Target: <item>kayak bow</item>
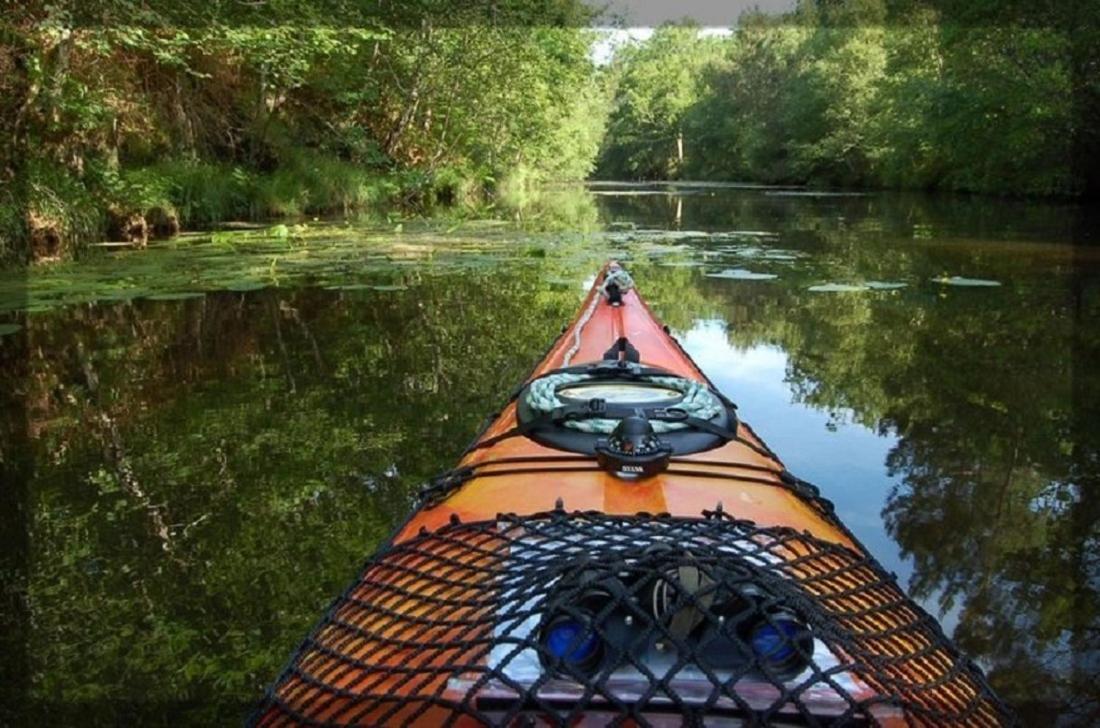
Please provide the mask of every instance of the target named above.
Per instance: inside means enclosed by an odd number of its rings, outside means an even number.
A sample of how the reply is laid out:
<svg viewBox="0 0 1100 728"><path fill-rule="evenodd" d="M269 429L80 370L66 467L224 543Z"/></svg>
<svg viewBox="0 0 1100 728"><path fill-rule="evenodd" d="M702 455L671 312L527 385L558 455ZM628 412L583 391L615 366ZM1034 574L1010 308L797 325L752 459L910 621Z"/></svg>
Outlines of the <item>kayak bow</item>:
<svg viewBox="0 0 1100 728"><path fill-rule="evenodd" d="M868 725L1003 725L1012 719L979 670L949 642L934 619L913 603L841 522L815 487L791 475L649 311L624 269L613 263L603 268L578 315L499 414L493 416L453 469L424 488L416 510L364 567L359 578L334 604L269 691L251 721L257 725L664 725L699 724Z"/></svg>

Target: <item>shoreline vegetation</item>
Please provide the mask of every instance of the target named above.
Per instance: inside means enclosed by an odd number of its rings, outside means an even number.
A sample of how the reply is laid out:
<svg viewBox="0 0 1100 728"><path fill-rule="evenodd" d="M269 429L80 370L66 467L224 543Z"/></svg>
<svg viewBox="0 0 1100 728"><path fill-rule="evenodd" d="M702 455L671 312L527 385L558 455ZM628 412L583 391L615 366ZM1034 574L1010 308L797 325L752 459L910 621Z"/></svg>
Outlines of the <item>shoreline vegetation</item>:
<svg viewBox="0 0 1100 728"><path fill-rule="evenodd" d="M593 32L584 29L592 12L578 1L540 10L515 1L493 9L399 3L355 4L327 0L221 4L215 7L176 0L105 0L90 11L84 3L32 1L0 27L0 259L17 262L72 258L90 243L109 237L142 246L149 237L230 219L261 220L389 207L422 211L440 204L471 203L543 179L582 179L591 172L604 122L586 110L607 107L592 101L600 88L589 55Z"/></svg>
<svg viewBox="0 0 1100 728"><path fill-rule="evenodd" d="M90 16L80 3L31 1L0 25L0 266L76 258L93 243L106 240L134 245L235 220L270 222L371 211L422 214L455 206L483 212L544 182L592 179L734 181L841 189L916 189L1075 200L1095 198L1100 167L1100 78L1094 73L1100 30L1068 12L1021 3L969 4L963 9L942 0L803 2L783 16L748 12L727 35L703 34L687 23L661 26L648 39L621 47L605 67L593 62L593 10L578 0L536 5L514 0L486 9L420 4L352 9L334 0L287 0L210 9L178 0L104 0Z"/></svg>

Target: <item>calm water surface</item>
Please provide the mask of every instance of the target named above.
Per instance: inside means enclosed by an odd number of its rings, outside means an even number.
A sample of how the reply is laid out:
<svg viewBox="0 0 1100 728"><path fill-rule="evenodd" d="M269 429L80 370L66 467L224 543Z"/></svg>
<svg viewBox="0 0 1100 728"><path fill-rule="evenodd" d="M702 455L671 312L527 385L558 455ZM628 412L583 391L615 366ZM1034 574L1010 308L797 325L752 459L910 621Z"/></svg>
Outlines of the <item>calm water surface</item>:
<svg viewBox="0 0 1100 728"><path fill-rule="evenodd" d="M0 279L0 371L4 371L4 486L0 501L3 583L0 722L114 723L136 715L148 723L237 724L332 598L354 577L361 562L406 513L421 482L451 465L485 414L497 407L572 315L598 266L610 256L626 260L643 293L705 370L795 473L818 484L858 536L987 671L996 687L1030 720L1057 711L1065 724L1087 724L1099 717L1100 631L1100 249L1088 244L1094 228L1083 211L1068 206L887 196L818 196L782 190L601 186L557 191L503 223L320 224L184 240L153 249Z"/></svg>

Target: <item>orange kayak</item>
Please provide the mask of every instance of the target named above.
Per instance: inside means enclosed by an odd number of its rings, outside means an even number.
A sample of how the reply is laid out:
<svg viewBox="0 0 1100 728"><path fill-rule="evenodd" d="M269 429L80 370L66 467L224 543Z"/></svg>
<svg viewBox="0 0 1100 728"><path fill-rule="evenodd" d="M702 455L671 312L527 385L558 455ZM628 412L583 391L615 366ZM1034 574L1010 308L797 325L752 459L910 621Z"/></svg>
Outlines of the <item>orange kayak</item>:
<svg viewBox="0 0 1100 728"><path fill-rule="evenodd" d="M768 725L1003 725L1012 719L979 670L947 640L935 619L912 602L839 520L816 488L790 474L647 308L626 271L612 262L600 272L576 319L469 447L456 467L423 489L418 507L364 567L359 578L333 605L270 689L251 720L254 725Z"/></svg>

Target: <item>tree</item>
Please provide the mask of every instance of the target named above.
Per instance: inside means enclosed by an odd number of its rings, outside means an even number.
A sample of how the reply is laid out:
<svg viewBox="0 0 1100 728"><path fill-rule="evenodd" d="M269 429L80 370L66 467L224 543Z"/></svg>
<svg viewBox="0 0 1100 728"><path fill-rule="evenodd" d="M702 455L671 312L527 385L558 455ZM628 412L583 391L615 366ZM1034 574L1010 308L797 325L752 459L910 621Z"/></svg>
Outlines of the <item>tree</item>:
<svg viewBox="0 0 1100 728"><path fill-rule="evenodd" d="M678 177L684 160L704 153L705 142L685 137L685 114L699 100L703 68L718 58L722 43L721 39L700 37L698 27L691 25L664 25L643 43L623 49L615 59L616 68L612 72L617 79L607 138L601 156L598 174L606 178L659 179Z"/></svg>

